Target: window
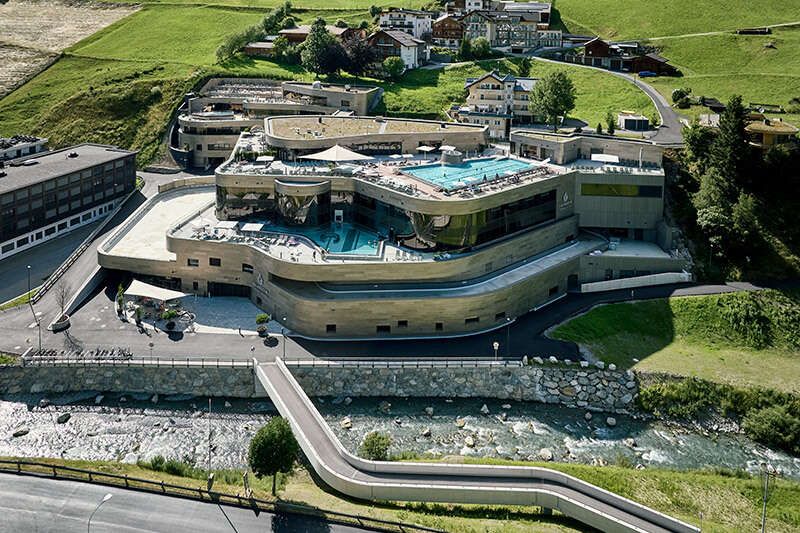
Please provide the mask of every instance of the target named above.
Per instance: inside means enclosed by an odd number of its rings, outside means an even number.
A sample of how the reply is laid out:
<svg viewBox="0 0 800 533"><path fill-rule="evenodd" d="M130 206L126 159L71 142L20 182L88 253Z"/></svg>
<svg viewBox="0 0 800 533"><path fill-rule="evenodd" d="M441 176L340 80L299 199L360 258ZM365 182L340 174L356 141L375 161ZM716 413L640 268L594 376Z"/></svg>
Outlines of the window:
<svg viewBox="0 0 800 533"><path fill-rule="evenodd" d="M197 144L196 147L196 151L202 151L202 144Z"/></svg>
<svg viewBox="0 0 800 533"><path fill-rule="evenodd" d="M326 327L326 333L335 333L336 331L336 324L327 324Z"/></svg>
<svg viewBox="0 0 800 533"><path fill-rule="evenodd" d="M26 245L29 243L29 239L28 237L24 237L24 238L17 240L16 245L18 247Z"/></svg>
<svg viewBox="0 0 800 533"><path fill-rule="evenodd" d="M254 269L253 266L246 263L242 263L242 272L249 273L253 273Z"/></svg>
<svg viewBox="0 0 800 533"><path fill-rule="evenodd" d="M63 222L58 224L58 229L59 231L64 230L67 228L67 222Z"/></svg>
<svg viewBox="0 0 800 533"><path fill-rule="evenodd" d="M548 292L549 294L549 296L553 296L557 294L559 289L559 287L558 286L554 286L550 288Z"/></svg>
<svg viewBox="0 0 800 533"><path fill-rule="evenodd" d="M220 267L221 265L221 259L219 258L210 257L209 260L209 265L211 266Z"/></svg>
<svg viewBox="0 0 800 533"><path fill-rule="evenodd" d="M187 258L187 266L194 267L198 267L199 265L199 260L197 259L191 258Z"/></svg>
<svg viewBox="0 0 800 533"><path fill-rule="evenodd" d="M475 324L479 323L480 318L477 316L473 316L475 317L471 317L465 318L465 322L464 320L465 325Z"/></svg>
<svg viewBox="0 0 800 533"><path fill-rule="evenodd" d="M12 251L14 248L14 243L9 243L5 245L0 249L0 250L2 253L6 253Z"/></svg>
<svg viewBox="0 0 800 533"><path fill-rule="evenodd" d="M500 321L505 319L506 317L506 312L500 312L495 314L495 321Z"/></svg>
<svg viewBox="0 0 800 533"><path fill-rule="evenodd" d="M407 328L408 326L408 320L398 320L397 325L398 328Z"/></svg>
<svg viewBox="0 0 800 533"><path fill-rule="evenodd" d="M390 333L392 328L388 325L379 325L377 326L376 327L376 332L379 333Z"/></svg>
<svg viewBox="0 0 800 533"><path fill-rule="evenodd" d="M662 187L650 185L618 184L588 183L583 183L581 186L581 194L585 196L607 196L630 197L662 198Z"/></svg>
<svg viewBox="0 0 800 533"><path fill-rule="evenodd" d="M199 284L197 281L193 281L192 284L192 289L196 291L199 290Z"/></svg>
<svg viewBox="0 0 800 533"><path fill-rule="evenodd" d="M80 223L80 217L75 217L70 220L70 225L76 225Z"/></svg>
<svg viewBox="0 0 800 533"><path fill-rule="evenodd" d="M436 322L435 325L435 331L443 331L443 322Z"/></svg>

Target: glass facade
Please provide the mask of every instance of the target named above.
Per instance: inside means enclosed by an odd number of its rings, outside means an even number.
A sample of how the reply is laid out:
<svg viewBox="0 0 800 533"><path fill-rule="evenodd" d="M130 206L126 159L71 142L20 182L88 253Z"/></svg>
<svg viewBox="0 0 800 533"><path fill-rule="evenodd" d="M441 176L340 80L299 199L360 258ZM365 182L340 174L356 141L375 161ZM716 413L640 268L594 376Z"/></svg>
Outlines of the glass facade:
<svg viewBox="0 0 800 533"><path fill-rule="evenodd" d="M584 196L607 196L630 197L662 198L662 187L653 185L615 184L593 183L583 183L581 186L581 194Z"/></svg>

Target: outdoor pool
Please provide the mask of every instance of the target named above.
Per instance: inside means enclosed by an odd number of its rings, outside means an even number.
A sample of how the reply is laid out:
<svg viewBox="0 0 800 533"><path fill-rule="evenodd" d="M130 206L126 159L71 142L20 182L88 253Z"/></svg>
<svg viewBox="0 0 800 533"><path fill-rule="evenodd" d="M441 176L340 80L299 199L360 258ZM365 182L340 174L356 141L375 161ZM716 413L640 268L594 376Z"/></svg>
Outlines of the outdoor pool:
<svg viewBox="0 0 800 533"><path fill-rule="evenodd" d="M485 158L466 161L460 164L445 164L437 163L405 168L403 172L445 189L450 190L483 182L488 181L534 168L531 164L518 160L507 158L498 159L494 158Z"/></svg>
<svg viewBox="0 0 800 533"><path fill-rule="evenodd" d="M373 256L378 254L379 244L379 237L373 232L347 223L313 227L294 226L290 227L273 225L267 226L266 231L300 235L309 239L332 254L359 255L366 255Z"/></svg>

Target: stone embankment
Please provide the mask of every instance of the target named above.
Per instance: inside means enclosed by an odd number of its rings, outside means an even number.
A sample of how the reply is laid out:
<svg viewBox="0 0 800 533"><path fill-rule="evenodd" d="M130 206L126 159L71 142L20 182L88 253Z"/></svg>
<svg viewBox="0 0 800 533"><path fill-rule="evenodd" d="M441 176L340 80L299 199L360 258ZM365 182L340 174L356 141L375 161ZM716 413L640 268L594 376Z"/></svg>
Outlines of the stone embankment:
<svg viewBox="0 0 800 533"><path fill-rule="evenodd" d="M27 394L93 391L128 393L173 394L189 394L199 396L220 396L248 398L256 395L255 379L252 367L223 367L137 366L89 364L84 365L34 366L0 366L0 394Z"/></svg>
<svg viewBox="0 0 800 533"><path fill-rule="evenodd" d="M544 402L572 407L623 413L632 410L639 386L632 371L617 371L613 364L607 367L601 362L591 365L586 362L552 362L534 358L530 365L514 366L416 366L409 364L402 367L386 367L363 365L312 365L294 364L288 367L309 396L329 396L444 397L479 397Z"/></svg>

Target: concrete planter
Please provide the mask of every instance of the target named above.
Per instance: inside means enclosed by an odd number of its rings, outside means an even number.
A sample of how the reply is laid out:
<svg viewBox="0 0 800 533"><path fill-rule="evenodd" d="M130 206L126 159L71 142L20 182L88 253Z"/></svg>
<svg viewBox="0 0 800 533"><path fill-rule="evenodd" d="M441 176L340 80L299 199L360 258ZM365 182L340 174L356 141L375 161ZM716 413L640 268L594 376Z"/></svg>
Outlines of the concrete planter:
<svg viewBox="0 0 800 533"><path fill-rule="evenodd" d="M64 314L60 318L53 322L51 329L53 332L57 332L65 330L70 327L70 320L69 315Z"/></svg>

